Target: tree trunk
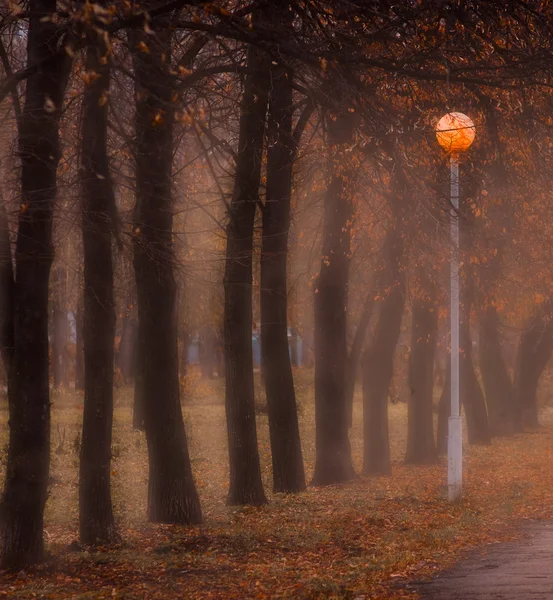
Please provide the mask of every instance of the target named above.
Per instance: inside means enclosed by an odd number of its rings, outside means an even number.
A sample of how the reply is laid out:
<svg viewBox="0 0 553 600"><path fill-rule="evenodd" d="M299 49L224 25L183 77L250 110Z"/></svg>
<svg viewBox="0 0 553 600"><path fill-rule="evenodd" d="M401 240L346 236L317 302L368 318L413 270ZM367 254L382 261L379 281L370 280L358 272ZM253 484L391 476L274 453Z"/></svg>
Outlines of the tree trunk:
<svg viewBox="0 0 553 600"><path fill-rule="evenodd" d="M117 365L124 379L125 383L129 383L133 380L135 364L135 356L137 345L137 324L133 308L128 307L123 319L121 338L117 355Z"/></svg>
<svg viewBox="0 0 553 600"><path fill-rule="evenodd" d="M387 297L381 301L378 322L372 339L364 354L363 361L363 399L364 443L363 472L372 475L391 475L388 422L388 397L394 369L394 357L400 333L405 301L405 276L402 265L404 249L398 222L396 217L395 222L386 243L385 253L390 278L385 287L389 289Z"/></svg>
<svg viewBox="0 0 553 600"><path fill-rule="evenodd" d="M186 295L189 291L186 285L186 281L182 281L178 296L178 332L179 354L179 377L183 379L186 375L188 370L188 360L189 330L189 325L187 319L187 308L185 300Z"/></svg>
<svg viewBox="0 0 553 600"><path fill-rule="evenodd" d="M515 424L517 431L521 431L524 426L534 428L539 427L537 394L540 378L553 352L553 322L545 323L542 316L539 312L531 318L526 329L521 334L517 356L515 378Z"/></svg>
<svg viewBox="0 0 553 600"><path fill-rule="evenodd" d="M211 324L206 324L200 329L199 336L199 359L202 378L209 379L214 379L215 359L214 337Z"/></svg>
<svg viewBox="0 0 553 600"><path fill-rule="evenodd" d="M144 341L142 337L143 333L143 329L140 325L140 317L139 319L138 330L135 335L134 362L135 370L134 379L133 402L133 428L141 431L145 430L146 395L145 386L145 374L146 349L144 346Z"/></svg>
<svg viewBox="0 0 553 600"><path fill-rule="evenodd" d="M472 354L472 342L470 334L470 326L467 315L470 314L470 309L463 308L461 312L460 335L460 400L465 412L468 440L470 444L481 444L486 445L491 443L485 399L474 369ZM438 434L438 449L440 454L447 452L447 435L448 427L447 422L451 412L451 376L450 359L448 355L448 361L445 381L439 405Z"/></svg>
<svg viewBox="0 0 553 600"><path fill-rule="evenodd" d="M252 265L254 218L258 200L269 83L267 57L259 50L252 46L248 52L248 67L241 110L239 141L234 185L226 234L227 240L224 286L225 295L224 310L225 402L229 451L230 481L228 501L232 505L260 505L266 502L261 477L255 417L252 336Z"/></svg>
<svg viewBox="0 0 553 600"><path fill-rule="evenodd" d="M177 329L175 323L177 288L174 273L174 255L172 243L172 178L174 113L172 109L171 64L172 37L169 18L155 22L155 35L149 35L142 30L134 30L130 37L136 81L136 215L133 240L139 323L138 347L140 356L136 386L141 385L143 393L144 420L149 456L148 516L154 522L189 524L201 522L201 509L192 473L180 401Z"/></svg>
<svg viewBox="0 0 553 600"><path fill-rule="evenodd" d="M51 344L52 364L53 384L55 388L67 387L67 376L68 372L67 357L68 327L68 317L66 307L66 297L67 293L66 272L65 268L60 266L54 269L52 274L50 287L52 291L52 329Z"/></svg>
<svg viewBox="0 0 553 600"><path fill-rule="evenodd" d="M275 492L299 492L305 490L305 478L288 337L287 304L287 262L292 186L292 173L296 147L292 134L293 100L291 74L281 65L272 68L271 94L269 101L266 202L263 211L263 222L260 283L261 341L262 363L267 402L273 470L273 488Z"/></svg>
<svg viewBox="0 0 553 600"><path fill-rule="evenodd" d="M460 232L460 244L462 265L460 269L461 284L460 295L460 323L459 327L460 343L460 374L460 401L464 408L467 426L468 440L470 444L491 444L491 439L485 398L476 374L473 362L473 347L470 330L471 314L475 296L476 279L474 270L470 263L469 256L475 246L475 229L474 216L468 204L461 198L459 222Z"/></svg>
<svg viewBox="0 0 553 600"><path fill-rule="evenodd" d="M16 274L13 309L14 321L14 348L12 372L9 381L10 440L2 510L2 568L19 568L39 561L43 554L43 513L47 495L50 447L50 419L48 333L48 281L54 253L52 242L52 220L56 189L56 170L60 158L59 121L68 71L68 56L63 52L57 53L60 33L53 17L56 11L56 0L35 0L30 3L29 30L27 36L27 65L40 65L26 81L26 98L21 123L20 142L22 199L16 249Z"/></svg>
<svg viewBox="0 0 553 600"><path fill-rule="evenodd" d="M464 407L467 425L468 440L470 444L490 444L491 440L485 398L475 372L473 361L472 342L470 331L470 316L472 305L472 279L469 273L466 286L464 302L461 308L460 333L460 400Z"/></svg>
<svg viewBox="0 0 553 600"><path fill-rule="evenodd" d="M357 326L352 344L348 355L347 366L346 393L346 402L348 426L351 429L353 422L353 408L355 388L360 360L367 332L374 309L374 295L372 291L366 299L361 317Z"/></svg>
<svg viewBox="0 0 553 600"><path fill-rule="evenodd" d="M407 449L405 459L405 464L431 464L437 461L437 452L434 439L433 410L434 366L437 337L438 313L436 299L436 291L433 284L421 269L418 278L421 288L419 296L413 299L412 314L411 347L409 362L409 378L410 396L408 402L408 426Z"/></svg>
<svg viewBox="0 0 553 600"><path fill-rule="evenodd" d="M113 408L113 388L115 316L112 252L112 216L116 208L107 152L108 112L107 97L110 85L110 67L102 64L102 58L109 56L109 50L99 35L88 47L85 67L87 71L96 73L97 77L85 89L83 103L82 134L82 176L83 204L82 221L84 264L84 315L83 322L85 387L79 481L80 540L86 544L107 544L116 538L110 487Z"/></svg>
<svg viewBox="0 0 553 600"><path fill-rule="evenodd" d="M75 377L75 390L84 390L85 385L84 376L84 337L83 333L84 322L84 300L81 292L79 288L78 294L78 298L76 314L76 332Z"/></svg>
<svg viewBox="0 0 553 600"><path fill-rule="evenodd" d="M480 367L487 404L490 434L494 436L512 435L515 430L514 407L515 402L513 385L503 358L499 330L500 325L497 311L494 305L490 302L481 312L479 321L480 329L479 357Z"/></svg>
<svg viewBox="0 0 553 600"><path fill-rule="evenodd" d="M346 405L347 369L347 307L352 219L353 215L353 190L354 170L351 161L351 154L347 152L353 141L353 117L348 111L327 117L328 138L330 157L329 172L330 179L324 198L324 214L322 260L315 291L314 306L315 338L315 403L316 425L316 460L313 485L326 485L344 482L355 476L348 433L348 410Z"/></svg>
<svg viewBox="0 0 553 600"><path fill-rule="evenodd" d="M4 202L0 197L0 351L0 357L2 360L7 382L9 376L14 347L13 312L13 300L14 284L12 254L9 230L9 225Z"/></svg>

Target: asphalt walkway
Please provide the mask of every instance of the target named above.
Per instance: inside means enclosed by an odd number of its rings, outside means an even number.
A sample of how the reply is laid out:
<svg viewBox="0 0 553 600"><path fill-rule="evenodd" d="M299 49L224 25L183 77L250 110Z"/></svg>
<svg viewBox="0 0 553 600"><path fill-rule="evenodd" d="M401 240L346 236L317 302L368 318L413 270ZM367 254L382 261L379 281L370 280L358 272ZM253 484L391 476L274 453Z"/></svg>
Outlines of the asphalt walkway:
<svg viewBox="0 0 553 600"><path fill-rule="evenodd" d="M424 600L553 600L553 523L534 523L527 528L528 537L518 542L499 544L490 548L486 555L469 558L461 562L453 569L442 574L430 582L418 583L413 586L421 595Z"/></svg>

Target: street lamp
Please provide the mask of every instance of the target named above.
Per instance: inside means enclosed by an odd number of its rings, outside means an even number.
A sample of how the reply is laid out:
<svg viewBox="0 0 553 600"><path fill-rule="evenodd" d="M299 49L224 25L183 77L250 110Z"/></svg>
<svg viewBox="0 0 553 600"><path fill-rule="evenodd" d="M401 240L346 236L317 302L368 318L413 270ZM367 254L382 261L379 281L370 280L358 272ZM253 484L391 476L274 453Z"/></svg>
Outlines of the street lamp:
<svg viewBox="0 0 553 600"><path fill-rule="evenodd" d="M451 184L451 195L450 226L452 247L450 268L451 302L450 314L451 324L451 415L448 421L448 499L453 502L460 500L462 495L462 422L460 414L459 377L459 254L459 154L467 150L475 139L475 125L469 117L459 112L452 112L441 118L436 127L437 142L450 154Z"/></svg>

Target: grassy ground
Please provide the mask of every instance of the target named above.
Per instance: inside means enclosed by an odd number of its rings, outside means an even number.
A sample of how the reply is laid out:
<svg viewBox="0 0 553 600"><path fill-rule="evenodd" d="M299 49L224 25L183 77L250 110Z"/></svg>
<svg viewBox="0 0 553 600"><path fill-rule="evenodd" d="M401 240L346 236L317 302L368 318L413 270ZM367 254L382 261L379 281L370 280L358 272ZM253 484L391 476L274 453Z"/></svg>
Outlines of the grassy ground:
<svg viewBox="0 0 553 600"><path fill-rule="evenodd" d="M541 430L492 443L491 447L466 447L465 498L460 506L451 506L445 501L446 463L430 467L409 467L402 465L406 430L406 408L403 403L389 405L394 477L373 479L362 477L347 485L322 489L312 488L297 497L271 496L270 450L266 415L258 416L258 431L264 481L271 503L259 509L226 507L225 501L228 479L225 423L221 382L203 382L191 373L184 409L194 470L206 522L200 527L153 526L145 521L147 459L144 435L131 429L131 389L117 390L113 452L113 490L116 518L124 542L119 547L97 551L72 550L68 547L77 537L77 500L78 444L83 398L73 393L53 395L52 462L52 485L46 512L46 537L51 558L34 572L0 576L0 598L123 598L127 599L182 598L396 598L410 595L398 585L411 578L427 577L451 563L463 549L516 535L520 518L553 518L553 414L545 410ZM308 479L312 475L314 459L314 412L310 372L296 372L303 446ZM356 398L352 444L356 466L361 467L362 438L360 398ZM2 466L5 462L7 409L3 404L0 413L0 441Z"/></svg>

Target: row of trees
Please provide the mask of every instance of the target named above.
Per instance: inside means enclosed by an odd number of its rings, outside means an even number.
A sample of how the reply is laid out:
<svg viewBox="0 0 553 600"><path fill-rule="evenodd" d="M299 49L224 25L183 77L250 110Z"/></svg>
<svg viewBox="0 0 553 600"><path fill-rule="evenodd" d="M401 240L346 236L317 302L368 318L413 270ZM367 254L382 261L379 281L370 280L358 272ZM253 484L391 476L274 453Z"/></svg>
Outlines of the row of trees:
<svg viewBox="0 0 553 600"><path fill-rule="evenodd" d="M201 506L193 478L181 409L178 340L184 296L193 294L194 276L178 272L178 253L191 251L174 195L194 204L212 226L205 235L225 260L203 265L223 287L222 311L231 504L265 503L257 443L251 337L255 311L259 310L275 492L301 492L306 484L287 334L294 266L317 276L303 285L313 297L316 429L316 461L313 484L341 483L355 476L348 436L356 374L362 365L365 443L363 472L387 475L391 470L387 422L387 403L406 303L411 313L408 463L431 463L444 446L448 404L447 376L440 404L437 445L433 433L433 376L440 314L446 304L447 228L447 171L432 138L432 117L447 109L452 97L477 119L481 141L465 171L470 180L461 215L463 242L462 397L471 443L489 443L491 435L508 434L537 423L536 386L553 348L548 259L548 177L541 164L549 159L549 50L550 6L513 2L508 11L500 2L253 2L208 3L148 0L127 3L32 0L3 10L1 26L6 40L0 47L5 77L0 86L5 115L15 123L14 133L4 132L5 194L0 223L0 343L8 384L10 439L2 506L2 566L17 567L38 561L43 553L43 511L47 499L50 449L49 296L55 245L82 237L82 325L84 356L84 409L79 482L80 538L86 544L108 543L117 537L109 488L117 305L137 306L135 425L145 429L149 456L148 518L158 523L200 523ZM514 380L501 353L503 324L518 325L524 320ZM470 323L476 309L480 330L481 389L473 361ZM296 227L294 261L289 255L292 216L310 232L311 242L302 246ZM120 282L133 291L121 297ZM510 26L497 38L497 24ZM80 220L81 237L70 215ZM259 300L251 292L258 280Z"/></svg>

